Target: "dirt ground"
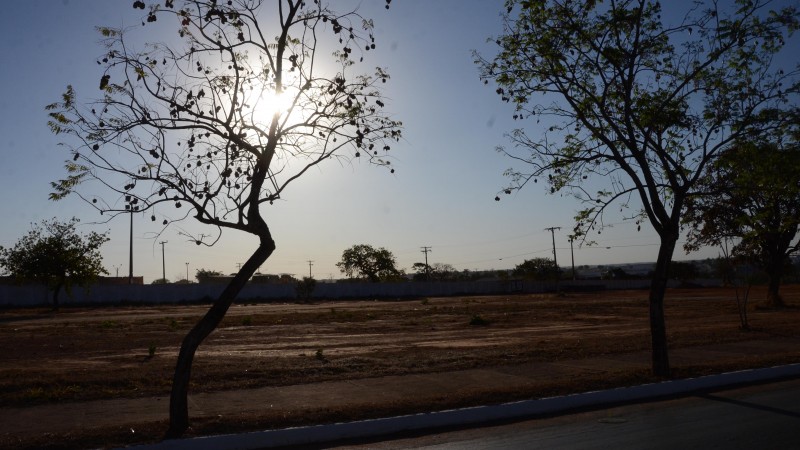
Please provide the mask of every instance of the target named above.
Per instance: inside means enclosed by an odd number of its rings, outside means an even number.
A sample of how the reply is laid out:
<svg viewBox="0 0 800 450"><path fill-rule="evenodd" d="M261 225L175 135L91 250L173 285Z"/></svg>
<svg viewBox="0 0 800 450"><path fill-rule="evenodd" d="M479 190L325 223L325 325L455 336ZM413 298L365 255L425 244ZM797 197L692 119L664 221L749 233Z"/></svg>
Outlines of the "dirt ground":
<svg viewBox="0 0 800 450"><path fill-rule="evenodd" d="M308 303L252 303L233 305L223 323L200 348L194 366L191 389L194 393L302 384L323 381L425 373L584 358L649 349L647 290L585 293L428 298L411 300L335 301ZM0 309L0 407L16 407L113 398L132 398L168 395L178 346L185 333L205 311L208 305L66 308L56 313L45 309ZM748 313L751 331L741 331L733 289L669 290L666 303L668 337L671 349L700 345L775 338L800 337L800 286L785 286L781 291L789 307L773 311L755 307L765 294L763 289L754 288ZM797 351L785 354L786 362L797 362ZM747 364L759 364L757 357Z"/></svg>

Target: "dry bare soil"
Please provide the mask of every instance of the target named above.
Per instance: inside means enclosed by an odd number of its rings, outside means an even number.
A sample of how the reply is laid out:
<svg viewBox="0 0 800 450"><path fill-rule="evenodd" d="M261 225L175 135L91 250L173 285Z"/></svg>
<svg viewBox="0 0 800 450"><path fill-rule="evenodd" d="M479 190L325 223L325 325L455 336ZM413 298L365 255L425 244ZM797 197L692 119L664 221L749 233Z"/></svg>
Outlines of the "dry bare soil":
<svg viewBox="0 0 800 450"><path fill-rule="evenodd" d="M194 365L192 392L206 392L393 375L434 372L581 358L649 349L647 291L608 291L586 293L430 298L409 300L331 301L308 303L263 303L234 305L222 324L200 349ZM207 305L137 306L90 308L64 308L58 313L43 309L0 310L0 408L101 399L168 395L177 349L184 334L207 309ZM789 307L778 310L759 309L754 305L764 297L764 290L753 289L749 314L752 331L741 332L733 289L669 290L666 303L667 326L671 348L749 340L800 338L800 286L787 286L781 289ZM799 351L759 358L756 354L746 360L720 362L719 370L798 361ZM583 390L580 381L563 380L563 392ZM713 367L679 368L679 375L698 374Z"/></svg>

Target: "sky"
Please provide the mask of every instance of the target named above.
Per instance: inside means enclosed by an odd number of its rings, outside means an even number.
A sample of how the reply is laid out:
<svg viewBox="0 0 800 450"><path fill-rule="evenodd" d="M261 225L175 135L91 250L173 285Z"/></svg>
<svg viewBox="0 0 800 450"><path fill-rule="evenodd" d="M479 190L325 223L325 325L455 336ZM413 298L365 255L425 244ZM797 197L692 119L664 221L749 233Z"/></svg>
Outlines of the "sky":
<svg viewBox="0 0 800 450"><path fill-rule="evenodd" d="M383 0L363 0L360 13L375 20L377 49L367 55L367 66L385 66L392 76L385 88L388 112L404 123L404 139L392 148L394 174L365 163L341 164L331 160L296 183L264 213L278 248L261 269L262 273L283 273L327 279L344 277L335 264L345 249L358 243L388 248L397 258L398 267L409 270L415 262L425 261L422 247L430 247L428 262L450 264L459 270L509 269L532 257L552 257L553 235L545 228L562 227L554 233L558 263L564 268L572 262L568 237L579 202L566 195L549 195L544 185L533 185L496 203L494 196L509 183L502 173L514 163L495 151L495 146L508 143L504 135L521 124L512 120L512 107L500 101L492 86L483 86L471 53L474 49L490 58L495 48L486 39L500 34L502 2L483 0L395 0L387 12ZM50 182L63 178L68 151L58 145L62 138L49 132L44 106L58 100L68 84L74 85L78 94L96 95L101 68L94 62L103 52L95 26L129 26L139 24L142 13L127 0L29 0L7 4L0 19L0 53L5 61L0 69L0 151L4 162L0 168L0 187L4 216L0 222L0 245L10 246L42 219L79 217L82 231L108 231L111 239L102 249L104 264L111 275L128 273L129 217L118 217L108 222L76 197L56 202L49 201ZM180 233L184 230L203 232L190 218L163 231L143 213L133 219L134 273L148 283L164 274L171 280L191 278L199 268L234 273L255 248L255 238L228 230L214 247L197 246ZM655 261L658 245L657 234L646 226L638 233L635 224L611 216L606 219L614 225L593 238L597 246L574 246L574 261L577 266ZM717 249L705 249L687 256L679 247L674 259L717 257ZM162 270L162 241L166 265Z"/></svg>

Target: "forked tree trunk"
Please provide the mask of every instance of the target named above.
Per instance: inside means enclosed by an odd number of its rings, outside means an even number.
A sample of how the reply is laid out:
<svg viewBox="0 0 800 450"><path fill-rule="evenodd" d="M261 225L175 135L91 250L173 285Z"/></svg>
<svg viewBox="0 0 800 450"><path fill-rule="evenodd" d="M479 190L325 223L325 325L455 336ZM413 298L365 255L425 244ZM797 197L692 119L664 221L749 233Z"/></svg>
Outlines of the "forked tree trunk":
<svg viewBox="0 0 800 450"><path fill-rule="evenodd" d="M670 368L667 341L664 308L664 300L668 279L668 270L677 240L677 234L673 236L662 236L658 256L649 294L649 314L651 334L652 364L652 372L654 376L666 378L670 376Z"/></svg>
<svg viewBox="0 0 800 450"><path fill-rule="evenodd" d="M187 334L183 340L178 357L171 390L169 415L170 419L170 426L164 438L170 439L182 436L189 426L188 397L188 390L191 374L193 359L199 346L216 328L223 319L227 311L247 281L268 258L275 249L275 245L271 238L262 239L258 248L242 267L204 316L200 320Z"/></svg>

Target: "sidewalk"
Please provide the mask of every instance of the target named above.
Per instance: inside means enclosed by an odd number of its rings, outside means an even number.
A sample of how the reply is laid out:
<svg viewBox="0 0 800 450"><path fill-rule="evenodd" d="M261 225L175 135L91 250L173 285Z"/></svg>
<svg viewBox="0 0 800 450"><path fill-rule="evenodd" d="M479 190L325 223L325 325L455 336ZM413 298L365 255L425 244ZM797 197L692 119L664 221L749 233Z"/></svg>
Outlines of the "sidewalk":
<svg viewBox="0 0 800 450"><path fill-rule="evenodd" d="M190 396L190 414L191 418L210 417L236 417L250 412L261 413L269 410L292 417L300 417L314 412L369 408L379 405L403 404L409 397L418 402L439 403L448 393L509 391L518 386L529 389L535 384L589 375L596 377L613 376L623 370L648 370L650 362L649 351L591 358L427 374L385 377L244 390L194 394ZM0 435L28 435L57 434L90 427L129 426L167 420L168 397L119 399L10 408L0 408ZM716 361L735 361L758 355L800 354L800 340L791 338L765 341L751 341L671 350L672 367L693 366Z"/></svg>

